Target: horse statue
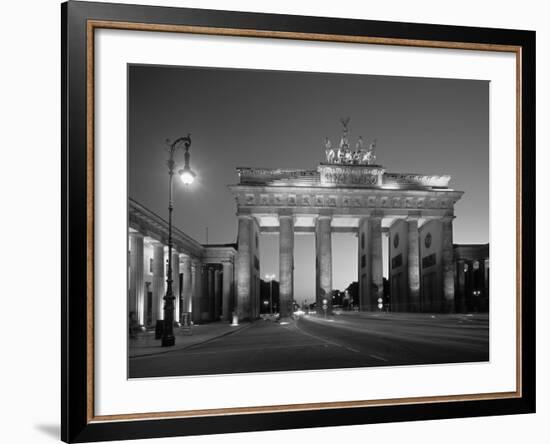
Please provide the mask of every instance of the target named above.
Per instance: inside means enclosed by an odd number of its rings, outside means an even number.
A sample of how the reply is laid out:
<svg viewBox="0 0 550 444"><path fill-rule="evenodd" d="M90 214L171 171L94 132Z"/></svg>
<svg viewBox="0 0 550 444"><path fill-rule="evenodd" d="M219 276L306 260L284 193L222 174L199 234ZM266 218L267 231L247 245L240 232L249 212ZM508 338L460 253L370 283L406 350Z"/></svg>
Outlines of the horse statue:
<svg viewBox="0 0 550 444"><path fill-rule="evenodd" d="M360 135L356 144L356 151L353 152L353 164L361 164L364 154L364 143L362 137Z"/></svg>
<svg viewBox="0 0 550 444"><path fill-rule="evenodd" d="M369 151L371 154L371 160L369 164L374 164L376 160L376 156L375 152L377 141L377 139L374 139L372 143L371 143L369 147Z"/></svg>
<svg viewBox="0 0 550 444"><path fill-rule="evenodd" d="M332 148L332 144L328 137L325 140L325 150L327 163L334 163L335 158L336 156L336 151Z"/></svg>
<svg viewBox="0 0 550 444"><path fill-rule="evenodd" d="M336 163L344 163L346 154L346 149L341 147L339 147L337 151L336 158Z"/></svg>
<svg viewBox="0 0 550 444"><path fill-rule="evenodd" d="M372 143L369 146L368 150L364 153L362 161L364 163L367 165L372 165L376 160L375 150L377 141L375 138Z"/></svg>
<svg viewBox="0 0 550 444"><path fill-rule="evenodd" d="M352 164L353 162L353 154L354 154L351 150L347 149L344 152L344 163L348 164Z"/></svg>

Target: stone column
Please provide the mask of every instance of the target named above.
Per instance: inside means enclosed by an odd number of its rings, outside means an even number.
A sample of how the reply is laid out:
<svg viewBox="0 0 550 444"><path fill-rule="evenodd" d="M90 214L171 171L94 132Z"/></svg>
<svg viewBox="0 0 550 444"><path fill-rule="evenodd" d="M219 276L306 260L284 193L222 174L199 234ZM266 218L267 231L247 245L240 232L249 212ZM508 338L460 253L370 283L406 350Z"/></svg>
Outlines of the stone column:
<svg viewBox="0 0 550 444"><path fill-rule="evenodd" d="M199 323L201 320L201 300L203 296L203 276L202 263L199 261L192 261L192 293L191 306L190 310L192 314L191 318L194 323Z"/></svg>
<svg viewBox="0 0 550 444"><path fill-rule="evenodd" d="M206 279L207 289L206 296L207 294L206 300L203 301L203 310L202 319L209 321L213 320L213 311L214 289L214 271L212 267L208 264L206 272Z"/></svg>
<svg viewBox="0 0 550 444"><path fill-rule="evenodd" d="M183 273L181 294L182 300L182 309L184 313L192 313L193 278L192 274L195 270L192 271L191 258L182 254L180 257L181 269L182 275ZM180 323L181 319L182 313L180 313Z"/></svg>
<svg viewBox="0 0 550 444"><path fill-rule="evenodd" d="M465 281L465 261L461 259L457 261L457 279L458 293L457 297L458 301L458 310L463 313L467 311L466 304Z"/></svg>
<svg viewBox="0 0 550 444"><path fill-rule="evenodd" d="M172 284L173 294L175 298L174 303L174 321L180 324L180 289L179 280L180 268L179 253L172 249Z"/></svg>
<svg viewBox="0 0 550 444"><path fill-rule="evenodd" d="M442 219L442 269L443 291L443 303L442 305L443 311L449 313L454 312L455 297L454 292L454 281L453 258L453 230L452 223L453 217L446 217Z"/></svg>
<svg viewBox="0 0 550 444"><path fill-rule="evenodd" d="M220 321L221 309L221 271L218 269L214 269L214 287L213 310L213 321Z"/></svg>
<svg viewBox="0 0 550 444"><path fill-rule="evenodd" d="M152 290L153 294L152 317L153 325L155 325L156 321L164 318L164 314L163 310L165 290L165 260L164 245L159 242L155 242L153 245L153 269Z"/></svg>
<svg viewBox="0 0 550 444"><path fill-rule="evenodd" d="M233 274L234 276L233 267L233 263L228 260L223 262L223 279L222 302L222 321L232 321L232 312L231 314L232 306L232 302Z"/></svg>
<svg viewBox="0 0 550 444"><path fill-rule="evenodd" d="M239 320L248 319L251 317L250 307L251 291L251 283L252 277L251 272L253 264L252 251L252 227L253 221L251 215L240 215L238 218L238 251L236 261L236 278L237 282L236 307L237 315Z"/></svg>
<svg viewBox="0 0 550 444"><path fill-rule="evenodd" d="M318 314L323 314L323 300L326 300L328 306L327 313L331 314L332 298L332 256L331 233L331 216L321 215L317 217L316 226L316 260L318 265L317 270L317 277L318 287L316 297L317 306L316 310Z"/></svg>
<svg viewBox="0 0 550 444"><path fill-rule="evenodd" d="M280 225L279 232L279 299L280 313L281 319L292 315L293 290L294 278L294 222L292 214L282 214L278 216Z"/></svg>
<svg viewBox="0 0 550 444"><path fill-rule="evenodd" d="M144 242L143 235L140 233L134 232L130 234L130 295L128 308L130 315L134 317L135 322L140 326L145 324L145 320L144 271Z"/></svg>
<svg viewBox="0 0 550 444"><path fill-rule="evenodd" d="M250 230L251 247L251 262L252 266L251 277L251 287L250 310L251 318L256 320L259 316L260 296L260 277L259 248L259 226L256 219L252 217L251 232Z"/></svg>
<svg viewBox="0 0 550 444"><path fill-rule="evenodd" d="M369 219L370 231L370 256L371 272L370 293L371 309L377 311L378 299L383 297L383 277L382 236L381 217L372 217Z"/></svg>
<svg viewBox="0 0 550 444"><path fill-rule="evenodd" d="M408 251L407 255L408 267L408 292L407 311L417 312L421 310L420 297L420 262L419 243L418 218L408 218Z"/></svg>
<svg viewBox="0 0 550 444"><path fill-rule="evenodd" d="M358 257L357 261L358 265L358 295L359 309L363 311L371 310L369 297L370 291L369 289L370 273L369 242L370 242L369 225L367 218L361 218L359 221L357 234L358 238Z"/></svg>

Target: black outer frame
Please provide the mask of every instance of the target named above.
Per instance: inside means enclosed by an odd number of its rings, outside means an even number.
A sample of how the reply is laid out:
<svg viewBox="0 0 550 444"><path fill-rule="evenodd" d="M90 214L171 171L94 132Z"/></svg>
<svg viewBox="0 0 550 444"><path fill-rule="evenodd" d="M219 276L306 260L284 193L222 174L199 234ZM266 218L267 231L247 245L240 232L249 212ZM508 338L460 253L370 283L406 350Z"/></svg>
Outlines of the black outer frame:
<svg viewBox="0 0 550 444"><path fill-rule="evenodd" d="M62 324L61 439L66 442L83 442L299 428L527 413L535 412L535 142L535 32L512 30L313 17L100 3L70 1L61 5L62 137L62 237ZM522 50L521 78L522 138L521 162L522 168L522 283L522 345L522 396L518 398L330 409L183 418L87 423L87 249L86 226L87 218L86 99L86 23L88 19L146 23L184 25L325 34L509 45L520 46Z"/></svg>

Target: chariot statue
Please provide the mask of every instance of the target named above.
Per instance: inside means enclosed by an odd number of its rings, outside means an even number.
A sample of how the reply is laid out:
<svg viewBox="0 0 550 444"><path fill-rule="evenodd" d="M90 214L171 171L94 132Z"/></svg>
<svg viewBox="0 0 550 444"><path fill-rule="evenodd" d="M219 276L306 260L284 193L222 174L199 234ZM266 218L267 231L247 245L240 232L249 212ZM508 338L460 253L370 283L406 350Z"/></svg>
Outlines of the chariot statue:
<svg viewBox="0 0 550 444"><path fill-rule="evenodd" d="M350 120L350 116L346 118L341 118L340 120L343 126L342 135L340 142L340 148L347 149L349 149L348 132L348 125Z"/></svg>
<svg viewBox="0 0 550 444"><path fill-rule="evenodd" d="M376 145L376 140L375 138L366 150L362 136L359 136L354 151L351 151L348 136L348 126L350 121L349 117L339 119L342 125L342 135L337 149L332 147L332 143L328 137L325 138L325 154L327 163L331 164L362 165L371 165L375 163L376 159L375 151Z"/></svg>
<svg viewBox="0 0 550 444"><path fill-rule="evenodd" d="M352 164L353 162L353 153L348 148L344 153L344 162L347 164Z"/></svg>

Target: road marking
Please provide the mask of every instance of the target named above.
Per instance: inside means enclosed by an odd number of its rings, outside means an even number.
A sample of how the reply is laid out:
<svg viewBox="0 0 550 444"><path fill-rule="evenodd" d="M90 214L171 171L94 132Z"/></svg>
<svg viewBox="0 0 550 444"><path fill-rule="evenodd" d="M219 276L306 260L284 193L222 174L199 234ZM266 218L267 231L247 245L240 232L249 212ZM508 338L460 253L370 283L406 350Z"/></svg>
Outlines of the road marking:
<svg viewBox="0 0 550 444"><path fill-rule="evenodd" d="M388 360L379 356L371 354L369 354L369 356L375 359L380 360L384 362L388 362Z"/></svg>
<svg viewBox="0 0 550 444"><path fill-rule="evenodd" d="M299 327L298 326L296 322L296 329L298 330L303 334L332 345L347 349L349 351L356 353L360 353L360 351L348 346L342 345L336 342L331 341L313 334L305 331Z"/></svg>

